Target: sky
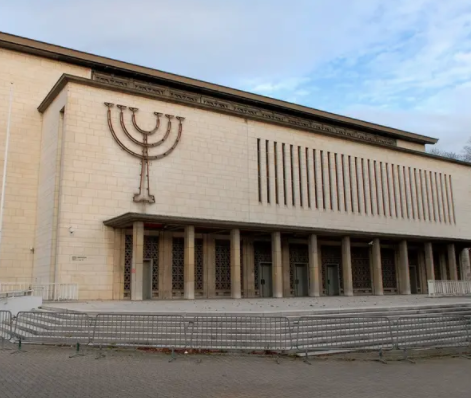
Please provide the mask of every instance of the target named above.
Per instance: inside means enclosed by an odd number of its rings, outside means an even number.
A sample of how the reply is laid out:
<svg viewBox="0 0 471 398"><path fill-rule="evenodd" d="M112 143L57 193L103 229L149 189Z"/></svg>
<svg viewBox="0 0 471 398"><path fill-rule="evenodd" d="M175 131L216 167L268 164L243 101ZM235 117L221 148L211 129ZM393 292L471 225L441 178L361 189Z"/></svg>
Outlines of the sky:
<svg viewBox="0 0 471 398"><path fill-rule="evenodd" d="M14 34L236 88L437 138L441 150L459 152L471 136L471 0L155 0L0 0L0 31Z"/></svg>

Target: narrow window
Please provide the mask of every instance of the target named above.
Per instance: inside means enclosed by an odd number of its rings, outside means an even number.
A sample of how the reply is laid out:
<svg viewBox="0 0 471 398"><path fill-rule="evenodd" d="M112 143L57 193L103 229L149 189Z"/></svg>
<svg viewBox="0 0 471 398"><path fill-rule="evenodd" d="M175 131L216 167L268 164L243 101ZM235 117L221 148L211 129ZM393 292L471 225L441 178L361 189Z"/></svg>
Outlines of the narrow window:
<svg viewBox="0 0 471 398"><path fill-rule="evenodd" d="M323 151L320 151L320 157L321 175L322 193L323 201L323 205L324 211L326 208L325 193L324 174L324 168L323 155Z"/></svg>
<svg viewBox="0 0 471 398"><path fill-rule="evenodd" d="M298 146L298 169L299 185L300 205L302 208L303 206L303 191L302 180L303 182L302 173L302 169L301 162L302 164L301 155L302 157L301 151L301 147Z"/></svg>
<svg viewBox="0 0 471 398"><path fill-rule="evenodd" d="M316 209L320 208L319 207L318 202L318 197L317 190L318 186L317 167L316 151L317 150L313 149L313 160L314 172L314 193Z"/></svg>
<svg viewBox="0 0 471 398"><path fill-rule="evenodd" d="M450 221L451 224L452 222L452 216L450 198L450 193L449 189L448 178L446 174L444 174L444 178L446 195L447 205L448 213L448 217Z"/></svg>
<svg viewBox="0 0 471 398"><path fill-rule="evenodd" d="M380 215L380 202L381 200L379 190L380 188L378 183L377 170L377 162L375 161L373 162L374 168L374 177L376 189L377 207L377 214Z"/></svg>
<svg viewBox="0 0 471 398"><path fill-rule="evenodd" d="M396 188L397 188L396 184L396 180L395 165L393 164L391 165L392 177L393 195L394 201L394 205L396 217L397 218L399 217L397 199Z"/></svg>
<svg viewBox="0 0 471 398"><path fill-rule="evenodd" d="M439 222L442 222L442 210L440 192L440 188L438 182L438 176L436 172L434 174L435 185L437 208L438 206L438 214Z"/></svg>
<svg viewBox="0 0 471 398"><path fill-rule="evenodd" d="M371 162L368 158L368 163L367 161L368 167L368 174L370 178L370 201L371 211L371 215L374 215L373 194L373 186L372 181L373 183L374 178L371 178L372 174L371 173Z"/></svg>
<svg viewBox="0 0 471 398"><path fill-rule="evenodd" d="M278 157L277 146L277 142L274 142L274 159L275 187L275 199L277 206L279 203L279 186L278 167Z"/></svg>
<svg viewBox="0 0 471 398"><path fill-rule="evenodd" d="M404 192L403 185L402 181L403 175L401 177L401 168L398 164L397 166L397 170L399 189L399 194L401 213L401 217L405 219L404 202L405 197Z"/></svg>
<svg viewBox="0 0 471 398"><path fill-rule="evenodd" d="M392 217L393 213L392 209L393 203L393 196L391 192L391 185L389 169L389 164L387 163L385 163L386 180L387 190L388 191L387 193L389 200L389 216Z"/></svg>
<svg viewBox="0 0 471 398"><path fill-rule="evenodd" d="M354 199L353 190L352 172L351 161L351 156L348 156L348 172L350 188L350 194L351 206L351 210L354 214L355 211L354 206L354 202L353 197Z"/></svg>
<svg viewBox="0 0 471 398"><path fill-rule="evenodd" d="M261 165L260 146L260 139L257 139L257 156L258 176L258 197L260 204L262 201L262 196L261 177Z"/></svg>
<svg viewBox="0 0 471 398"><path fill-rule="evenodd" d="M436 207L436 202L435 191L433 183L433 173L431 172L429 172L430 185L431 193L431 198L433 210L433 219L436 223L437 220Z"/></svg>
<svg viewBox="0 0 471 398"><path fill-rule="evenodd" d="M291 179L292 200L292 205L295 206L295 191L294 172L294 160L293 145L290 145L290 153Z"/></svg>
<svg viewBox="0 0 471 398"><path fill-rule="evenodd" d="M456 224L456 216L455 212L454 197L453 191L452 178L450 174L449 176L449 183L450 187L451 199L452 212L453 216L454 224Z"/></svg>
<svg viewBox="0 0 471 398"><path fill-rule="evenodd" d="M420 188L421 193L422 207L423 221L427 220L426 215L426 209L425 204L426 198L424 192L424 187L423 174L421 169L419 169Z"/></svg>
<svg viewBox="0 0 471 398"><path fill-rule="evenodd" d="M347 213L349 210L347 206L347 190L346 186L345 169L345 162L344 155L341 156L342 172L343 187L344 195L344 208Z"/></svg>
<svg viewBox="0 0 471 398"><path fill-rule="evenodd" d="M286 150L284 142L282 145L282 169L283 187L284 205L287 205L287 193L286 174Z"/></svg>
<svg viewBox="0 0 471 398"><path fill-rule="evenodd" d="M439 173L440 189L442 202L443 212L443 218L445 223L447 223L447 213L446 215L447 210L446 205L444 192L443 179L442 173Z"/></svg>
<svg viewBox="0 0 471 398"><path fill-rule="evenodd" d="M332 176L332 172L331 157L331 153L329 152L327 152L327 163L328 171L329 191L329 197L330 209L333 210L333 195Z"/></svg>
<svg viewBox="0 0 471 398"><path fill-rule="evenodd" d="M406 174L406 167L403 167L403 178L405 191L405 195L407 212L407 218L410 219L410 205L411 203L409 201L409 193Z"/></svg>
<svg viewBox="0 0 471 398"><path fill-rule="evenodd" d="M269 205L271 201L270 194L270 168L269 149L269 141L267 140L265 141L266 163L266 177L267 181L266 185L267 193L267 202Z"/></svg>
<svg viewBox="0 0 471 398"><path fill-rule="evenodd" d="M354 160L355 168L356 183L357 199L357 205L358 213L362 214L361 213L361 203L360 196L361 198L360 189L360 184L358 170L358 160L356 156Z"/></svg>
<svg viewBox="0 0 471 398"><path fill-rule="evenodd" d="M428 217L429 221L432 221L431 199L430 197L431 195L431 187L429 183L428 172L426 171L424 171L424 176L426 188L426 196L428 213Z"/></svg>
<svg viewBox="0 0 471 398"><path fill-rule="evenodd" d="M367 177L364 172L365 168L364 167L364 160L365 159L361 158L361 172L363 176L363 180L362 178L363 184L363 190L364 204L364 208L365 214L368 214L367 195L366 181Z"/></svg>
<svg viewBox="0 0 471 398"><path fill-rule="evenodd" d="M410 167L408 167L409 181L410 199L412 215L413 220L414 219L416 218L415 212L416 202L413 193L413 185L412 172Z"/></svg>
<svg viewBox="0 0 471 398"><path fill-rule="evenodd" d="M416 194L417 210L418 219L421 220L421 213L420 209L421 201L419 197L419 188L418 183L419 185L419 180L417 174L417 170L418 169L414 168L414 174L415 190Z"/></svg>
<svg viewBox="0 0 471 398"><path fill-rule="evenodd" d="M338 176L338 166L339 168L338 161L338 156L336 152L334 156L335 158L335 170L337 174L336 177L336 181L337 199L337 207L338 211L341 211L340 196L340 180Z"/></svg>
<svg viewBox="0 0 471 398"><path fill-rule="evenodd" d="M383 213L386 218L387 214L386 201L385 199L386 189L387 187L385 185L383 173L383 163L381 162L379 162L380 178L380 182L382 193L382 197Z"/></svg>
<svg viewBox="0 0 471 398"><path fill-rule="evenodd" d="M311 208L311 194L310 177L310 173L309 156L309 152L308 148L305 148L306 168L306 173L307 189L307 193L308 207Z"/></svg>

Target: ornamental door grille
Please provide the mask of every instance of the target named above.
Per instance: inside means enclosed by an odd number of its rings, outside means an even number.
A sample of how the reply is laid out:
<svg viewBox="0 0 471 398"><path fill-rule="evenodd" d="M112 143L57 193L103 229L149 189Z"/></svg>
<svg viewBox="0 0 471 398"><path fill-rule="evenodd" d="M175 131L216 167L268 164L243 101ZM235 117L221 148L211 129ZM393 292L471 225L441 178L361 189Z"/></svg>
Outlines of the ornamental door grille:
<svg viewBox="0 0 471 398"><path fill-rule="evenodd" d="M397 281L396 274L395 253L395 249L381 249L382 274L383 288L384 292L389 293L397 293Z"/></svg>
<svg viewBox="0 0 471 398"><path fill-rule="evenodd" d="M295 263L301 263L308 264L309 262L308 245L302 244L289 244L289 256L290 266L289 270L290 276L290 295L293 296L295 295Z"/></svg>
<svg viewBox="0 0 471 398"><path fill-rule="evenodd" d="M184 294L184 238L173 238L172 251L172 296L177 297L182 297Z"/></svg>
<svg viewBox="0 0 471 398"><path fill-rule="evenodd" d="M433 251L434 270L434 274L435 280L442 280L441 270L440 266L439 255L438 251Z"/></svg>
<svg viewBox="0 0 471 398"><path fill-rule="evenodd" d="M217 296L229 296L231 292L231 286L230 263L230 241L226 240L216 240L215 245L215 290Z"/></svg>
<svg viewBox="0 0 471 398"><path fill-rule="evenodd" d="M354 293L372 293L372 287L370 262L370 258L369 254L370 252L369 248L365 247L352 247L351 250L352 272L352 277L353 287Z"/></svg>
<svg viewBox="0 0 471 398"><path fill-rule="evenodd" d="M254 276L255 292L255 296L260 297L260 263L272 263L271 242L254 242Z"/></svg>
<svg viewBox="0 0 471 398"><path fill-rule="evenodd" d="M144 259L153 259L152 276L152 297L158 297L159 283L159 236L144 236Z"/></svg>
<svg viewBox="0 0 471 398"><path fill-rule="evenodd" d="M124 298L130 298L131 288L131 272L132 262L133 240L133 235L126 235L125 238L124 272Z"/></svg>
<svg viewBox="0 0 471 398"><path fill-rule="evenodd" d="M243 247L242 241L241 239L240 246L240 266L241 264L240 275L241 293L241 297L244 297L244 266Z"/></svg>
<svg viewBox="0 0 471 398"><path fill-rule="evenodd" d="M340 293L344 292L343 291L343 274L342 263L341 246L321 246L322 271L322 279L323 293L325 296L326 292L327 266L327 264L339 264L339 277Z"/></svg>
<svg viewBox="0 0 471 398"><path fill-rule="evenodd" d="M204 296L204 273L203 262L204 258L203 251L203 239L196 239L195 242L195 296Z"/></svg>
<svg viewBox="0 0 471 398"><path fill-rule="evenodd" d="M409 274L411 286L411 292L415 292L412 294L420 294L421 292L420 274L418 256L418 250L409 250L408 253L409 268L410 274ZM413 286L413 285L415 285L415 290Z"/></svg>
<svg viewBox="0 0 471 398"><path fill-rule="evenodd" d="M144 259L153 259L152 297L158 297L159 275L159 237L155 236L150 236L144 235ZM133 235L125 235L124 276L124 297L128 299L131 295L131 274L133 251Z"/></svg>
<svg viewBox="0 0 471 398"><path fill-rule="evenodd" d="M456 260L455 258L457 270L457 279L460 280L462 279L461 269L460 252L458 251L457 250L455 254L456 256Z"/></svg>

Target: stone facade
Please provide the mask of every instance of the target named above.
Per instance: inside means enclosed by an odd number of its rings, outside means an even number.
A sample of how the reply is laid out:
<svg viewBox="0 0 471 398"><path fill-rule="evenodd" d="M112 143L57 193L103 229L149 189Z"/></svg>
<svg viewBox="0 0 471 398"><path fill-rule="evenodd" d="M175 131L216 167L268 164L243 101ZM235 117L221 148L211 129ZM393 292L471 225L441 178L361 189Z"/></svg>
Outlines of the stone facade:
<svg viewBox="0 0 471 398"><path fill-rule="evenodd" d="M146 278L145 236L158 237L159 252L153 266L158 275L152 288L160 298L172 298L171 279L174 274L171 250L173 236L184 238L184 298L215 297L214 249L218 238L231 242L229 274L235 282L225 294L237 298L255 296L262 269L254 261L254 240L272 241L273 297L293 294L297 291L285 278L294 280L303 267L287 266L288 241L306 245L308 286L305 294L318 295L327 291L322 282L331 268L322 266L321 254L323 245L341 245L342 268L339 290L348 295L361 291L383 294L381 251L389 246L396 252L397 292L410 293L407 239L419 247L417 287L425 291L425 270L430 274L433 250L422 245L431 243L449 258L453 278L457 279L456 259L463 266L461 249L471 245L470 166L424 154L424 144L431 141L427 137L413 136L375 140L374 125L368 130L364 126L320 128L306 116L284 116L283 110L273 112L265 110L256 115L237 115L237 97L220 103L182 91L178 95L167 92L168 99L152 85L127 87L125 74L111 82L92 80L93 69L36 55L0 48L0 126L6 125L10 81L15 86L4 220L0 256L0 282L75 283L80 285L80 299L120 299L125 297L126 278L133 287L132 299L142 299L142 279ZM110 131L105 103L112 103L111 122L118 139L139 155L142 149L130 141L121 128L119 105L124 105L123 121L128 130L133 132L131 108L139 108L135 113L138 126L145 130L152 130L156 122L155 112L162 113L158 139L164 135L169 114L184 117L181 140L171 155L149 161L149 193L155 196L155 203L132 201L140 185L141 161L120 148ZM172 119L172 127L166 141L149 154L167 152L176 141L179 121ZM352 261L350 253L355 246L367 247L371 240L370 262ZM108 221L127 214L136 214L145 217L119 227ZM126 236L133 236L131 274L126 276ZM2 168L5 129L0 130L0 163ZM195 252L199 238L203 244L201 266ZM367 267L352 281L352 268ZM204 280L204 288L195 289L198 278ZM368 273L371 284L361 282ZM76 76L59 80L63 74Z"/></svg>

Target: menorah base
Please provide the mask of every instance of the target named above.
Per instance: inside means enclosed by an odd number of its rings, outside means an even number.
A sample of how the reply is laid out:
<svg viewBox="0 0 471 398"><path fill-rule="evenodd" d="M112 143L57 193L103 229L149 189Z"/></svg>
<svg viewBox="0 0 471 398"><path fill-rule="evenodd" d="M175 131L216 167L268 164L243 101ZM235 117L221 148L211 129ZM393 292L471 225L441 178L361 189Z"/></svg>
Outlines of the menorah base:
<svg viewBox="0 0 471 398"><path fill-rule="evenodd" d="M155 196L147 193L139 193L134 195L133 200L134 202L138 203L142 202L146 202L151 204L155 203Z"/></svg>

